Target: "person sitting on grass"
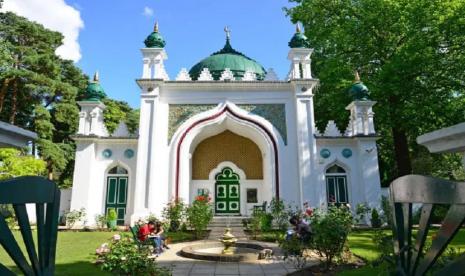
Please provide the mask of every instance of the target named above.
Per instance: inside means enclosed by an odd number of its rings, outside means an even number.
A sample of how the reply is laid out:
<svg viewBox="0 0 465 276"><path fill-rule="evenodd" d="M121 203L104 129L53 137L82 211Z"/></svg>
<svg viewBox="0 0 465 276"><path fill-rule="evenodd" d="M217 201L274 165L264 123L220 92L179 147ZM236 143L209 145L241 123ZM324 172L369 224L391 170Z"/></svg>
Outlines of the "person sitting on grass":
<svg viewBox="0 0 465 276"><path fill-rule="evenodd" d="M304 242L308 242L311 238L312 233L310 225L306 223L300 218L298 216L294 216L289 220L290 224L294 226L294 233L300 240Z"/></svg>

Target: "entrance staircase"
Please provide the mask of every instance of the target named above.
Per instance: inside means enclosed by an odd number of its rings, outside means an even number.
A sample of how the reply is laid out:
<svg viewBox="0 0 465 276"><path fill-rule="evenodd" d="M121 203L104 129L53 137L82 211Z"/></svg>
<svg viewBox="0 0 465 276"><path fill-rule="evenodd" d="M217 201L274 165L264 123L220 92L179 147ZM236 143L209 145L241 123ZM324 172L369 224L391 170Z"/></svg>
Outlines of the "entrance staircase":
<svg viewBox="0 0 465 276"><path fill-rule="evenodd" d="M224 229L228 227L231 228L231 232L236 238L241 239L246 239L247 237L244 232L242 220L248 217L236 216L215 216L212 220L208 227L210 233L208 239L212 240L216 240L220 238L224 233Z"/></svg>

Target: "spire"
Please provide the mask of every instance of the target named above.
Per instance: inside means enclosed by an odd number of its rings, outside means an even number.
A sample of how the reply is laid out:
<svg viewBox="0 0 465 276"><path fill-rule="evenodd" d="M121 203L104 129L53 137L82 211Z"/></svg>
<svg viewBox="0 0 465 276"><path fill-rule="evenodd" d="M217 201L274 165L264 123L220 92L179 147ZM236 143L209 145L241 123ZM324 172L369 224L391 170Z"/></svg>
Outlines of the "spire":
<svg viewBox="0 0 465 276"><path fill-rule="evenodd" d="M224 30L226 34L226 39L229 40L230 38L230 34L231 32L228 26L226 26L225 25Z"/></svg>
<svg viewBox="0 0 465 276"><path fill-rule="evenodd" d="M301 28L299 23L297 23L296 26L296 33L301 33Z"/></svg>
<svg viewBox="0 0 465 276"><path fill-rule="evenodd" d="M94 74L93 81L97 83L99 82L99 74L98 69Z"/></svg>
<svg viewBox="0 0 465 276"><path fill-rule="evenodd" d="M358 70L355 70L354 77L354 83L360 82L360 78Z"/></svg>
<svg viewBox="0 0 465 276"><path fill-rule="evenodd" d="M158 21L156 21L154 26L154 30L152 30L156 33L160 32L159 31L159 28Z"/></svg>
<svg viewBox="0 0 465 276"><path fill-rule="evenodd" d="M297 23L295 33L291 39L288 44L290 48L310 48L310 46L307 37L302 32L301 27L299 23Z"/></svg>

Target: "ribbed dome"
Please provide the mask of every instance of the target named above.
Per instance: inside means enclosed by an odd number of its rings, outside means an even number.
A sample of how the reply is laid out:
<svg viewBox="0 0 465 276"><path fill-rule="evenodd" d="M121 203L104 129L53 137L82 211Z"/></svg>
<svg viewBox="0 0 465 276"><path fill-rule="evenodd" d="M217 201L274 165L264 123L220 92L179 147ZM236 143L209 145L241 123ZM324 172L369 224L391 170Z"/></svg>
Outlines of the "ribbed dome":
<svg viewBox="0 0 465 276"><path fill-rule="evenodd" d="M204 68L208 68L214 79L216 80L220 79L222 73L227 67L231 70L236 80L240 80L248 69L249 70L256 74L256 80L263 80L266 73L265 69L258 63L254 60L235 50L231 47L229 38L227 38L225 46L219 51L202 60L191 68L189 72L190 75L193 80L197 80L201 72Z"/></svg>
<svg viewBox="0 0 465 276"><path fill-rule="evenodd" d="M152 33L145 39L144 43L147 48L164 48L164 47L166 44L165 40L163 38L159 32L158 29L158 23L156 23L154 27L154 29Z"/></svg>
<svg viewBox="0 0 465 276"><path fill-rule="evenodd" d="M105 99L106 95L104 91L99 82L98 72L96 72L94 76L94 77L93 81L90 81L85 91L84 96L84 100L87 101L101 101L104 97Z"/></svg>
<svg viewBox="0 0 465 276"><path fill-rule="evenodd" d="M363 84L360 80L360 78L358 72L356 72L355 75L355 79L353 84L349 90L349 94L352 98L354 100L367 100L370 98L368 98L370 93L369 90L366 85Z"/></svg>
<svg viewBox="0 0 465 276"><path fill-rule="evenodd" d="M296 31L292 38L291 39L288 44L290 48L310 48L310 44L308 41L307 37L301 32L300 27L297 23L296 27Z"/></svg>

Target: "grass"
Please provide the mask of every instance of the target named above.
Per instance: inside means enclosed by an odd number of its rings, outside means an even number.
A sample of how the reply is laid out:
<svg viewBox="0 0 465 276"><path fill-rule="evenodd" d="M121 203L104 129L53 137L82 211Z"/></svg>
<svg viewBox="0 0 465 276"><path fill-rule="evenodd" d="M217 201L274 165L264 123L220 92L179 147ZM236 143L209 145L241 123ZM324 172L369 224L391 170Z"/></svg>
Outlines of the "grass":
<svg viewBox="0 0 465 276"><path fill-rule="evenodd" d="M95 255L95 249L103 243L108 241L112 236L119 232L64 232L60 231L58 234L58 238L56 262L56 275L110 275L102 271L101 271L99 267L93 264ZM193 240L193 234L190 232L179 232L177 233L168 233L167 236L171 238L172 242L179 242ZM2 247L0 245L0 263L5 265L19 274L19 272L16 268L13 261L9 257ZM22 241L19 230L14 232L17 241ZM24 250L23 244L19 242L23 250Z"/></svg>
<svg viewBox="0 0 465 276"><path fill-rule="evenodd" d="M373 234L374 236L374 231L370 230L364 230L362 231L354 231L350 234L348 239L350 250L355 254L363 258L369 262L376 260L380 256L380 252L376 247L372 240ZM369 265L366 266L361 268L343 272L338 274L339 275L347 276L356 275L388 275L386 268L382 266L376 267ZM449 245L449 247L453 247L463 252L465 251L465 229L461 229L457 235L454 238ZM427 238L430 239L433 234L437 232L437 230L431 230ZM390 232L388 229L384 231Z"/></svg>

